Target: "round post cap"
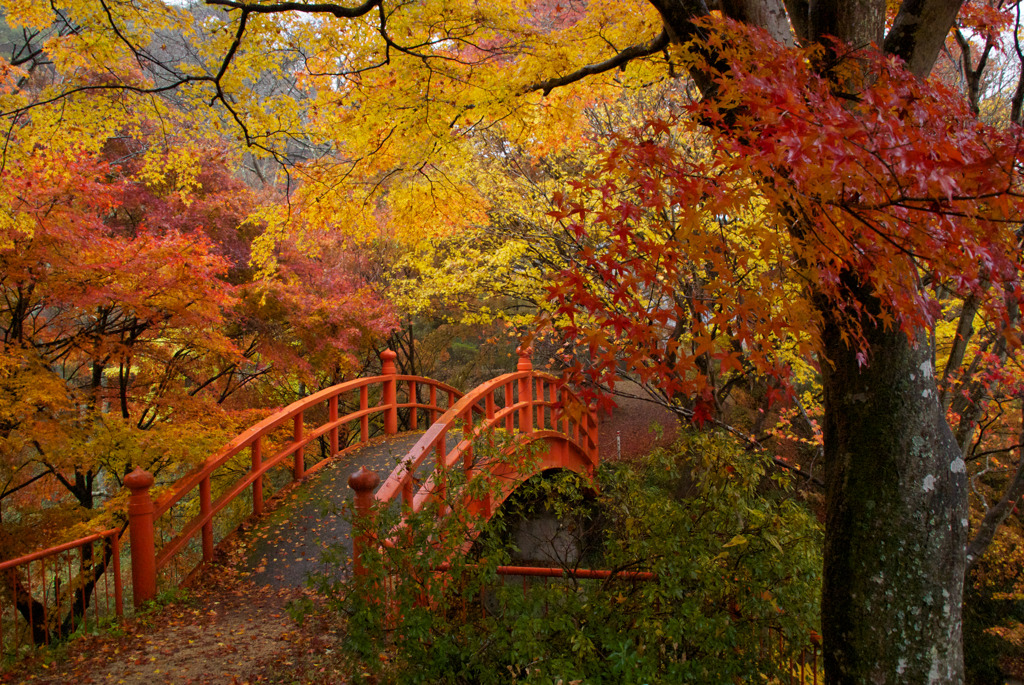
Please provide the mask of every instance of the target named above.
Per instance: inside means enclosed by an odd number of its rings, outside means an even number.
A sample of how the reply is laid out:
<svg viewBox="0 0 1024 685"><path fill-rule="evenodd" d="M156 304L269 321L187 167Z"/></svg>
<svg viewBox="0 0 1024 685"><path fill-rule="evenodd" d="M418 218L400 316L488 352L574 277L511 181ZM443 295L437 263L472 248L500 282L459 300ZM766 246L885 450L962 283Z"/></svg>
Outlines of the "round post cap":
<svg viewBox="0 0 1024 685"><path fill-rule="evenodd" d="M532 360L533 350L532 346L526 346L520 345L516 350L519 360L517 366L517 371L528 371L533 369Z"/></svg>
<svg viewBox="0 0 1024 685"><path fill-rule="evenodd" d="M133 491L141 491L150 488L155 482L152 474L140 467L136 467L133 471L126 475L123 481L126 487Z"/></svg>
<svg viewBox="0 0 1024 685"><path fill-rule="evenodd" d="M397 353L390 349L386 349L379 355L382 362L382 373L386 375L395 374L396 372L395 361L397 358Z"/></svg>
<svg viewBox="0 0 1024 685"><path fill-rule="evenodd" d="M348 484L350 488L357 492L372 491L380 482L380 478L377 473L364 467L360 468L357 472L351 474L348 480Z"/></svg>

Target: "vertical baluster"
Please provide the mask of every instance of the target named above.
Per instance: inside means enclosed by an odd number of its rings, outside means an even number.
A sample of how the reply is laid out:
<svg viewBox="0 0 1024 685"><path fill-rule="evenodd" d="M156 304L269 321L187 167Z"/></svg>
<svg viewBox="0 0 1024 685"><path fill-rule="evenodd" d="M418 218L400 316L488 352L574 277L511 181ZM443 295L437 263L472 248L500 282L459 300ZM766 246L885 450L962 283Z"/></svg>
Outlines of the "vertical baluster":
<svg viewBox="0 0 1024 685"><path fill-rule="evenodd" d="M304 447L298 444L303 440L304 434L304 413L300 412L293 418L293 442L297 445L293 457L293 480L298 480L302 478L304 474Z"/></svg>
<svg viewBox="0 0 1024 685"><path fill-rule="evenodd" d="M52 557L52 569L53 607L51 611L49 602L45 605L47 613L48 623L54 616L58 617L55 623L56 633L58 639L63 637L62 630L62 621L59 620L63 613L62 608L61 588L62 584L61 573L61 562L63 557L70 571L70 553L67 551ZM74 612L74 603L72 597L71 604L71 611ZM45 563L44 566L44 584L46 579L45 572Z"/></svg>
<svg viewBox="0 0 1024 685"><path fill-rule="evenodd" d="M436 491L440 502L437 515L441 518L446 512L447 488L447 474L446 455L447 451L445 446L446 432L441 437L435 449L435 455L436 461L434 474Z"/></svg>
<svg viewBox="0 0 1024 685"><path fill-rule="evenodd" d="M368 442L369 436L369 416L365 413L368 408L368 386L364 385L360 388L360 411L362 412L360 422L360 442L364 443Z"/></svg>
<svg viewBox="0 0 1024 685"><path fill-rule="evenodd" d="M258 516L263 515L264 506L263 475L256 477L252 484L253 513ZM255 473L259 471L262 465L262 436L258 435L254 439L250 447L251 455L251 472Z"/></svg>
<svg viewBox="0 0 1024 685"><path fill-rule="evenodd" d="M561 395L561 388L559 384L556 384L551 386L551 400L552 404L551 413L551 426L552 430L558 430L559 423L562 413L562 408L559 402Z"/></svg>
<svg viewBox="0 0 1024 685"><path fill-rule="evenodd" d="M26 565L26 585L24 590L29 609L29 620L30 626L35 624L35 606L33 585L32 578L32 562Z"/></svg>
<svg viewBox="0 0 1024 685"><path fill-rule="evenodd" d="M92 562L89 567L89 578L93 578L93 583L91 591L91 598L87 600L85 594L85 590L83 587L83 616L88 615L88 601L92 602L94 619L98 621L99 616L98 612L100 601L101 585L100 576L95 575L99 570L97 566L96 557L96 541L90 541L89 545ZM83 618L83 625L86 625L86 619Z"/></svg>
<svg viewBox="0 0 1024 685"><path fill-rule="evenodd" d="M549 394L550 386L546 379L538 379L538 393L540 400L538 425L542 430L548 428L548 420L550 408L549 404L550 398Z"/></svg>
<svg viewBox="0 0 1024 685"><path fill-rule="evenodd" d="M331 458L336 457L339 449L339 432L338 425L333 425L329 432L329 436L330 450L329 454ZM334 395L328 399L329 420L332 424L336 424L339 418L338 401L338 396Z"/></svg>
<svg viewBox="0 0 1024 685"><path fill-rule="evenodd" d="M493 450L494 446L494 430L495 426L493 425L495 414L495 409L496 405L494 396L496 389L488 390L485 400L486 430L489 449Z"/></svg>
<svg viewBox="0 0 1024 685"><path fill-rule="evenodd" d="M436 422L438 417L437 394L437 386L431 385L429 390L430 394L430 423L432 424Z"/></svg>
<svg viewBox="0 0 1024 685"><path fill-rule="evenodd" d="M513 394L514 389L512 382L507 382L504 387L505 393L505 408L508 409L514 405ZM510 411L506 416L506 430L510 433L515 429L514 419L515 420L514 412Z"/></svg>
<svg viewBox="0 0 1024 685"><path fill-rule="evenodd" d="M86 593L84 585L77 589L82 615L82 626L87 629L87 624L88 616L86 602ZM92 552L93 542L87 543L90 548L90 555L86 554L85 544L79 547L79 554L80 572L85 578L87 558L92 556ZM72 609L72 614L74 611L74 607L76 590L73 588L71 597ZM68 581L70 582L73 577L69 572ZM88 571L91 575L93 569L89 566ZM76 629L72 621L71 630ZM69 554L69 570L70 572L70 552ZM92 592L96 592L95 585Z"/></svg>
<svg viewBox="0 0 1024 685"><path fill-rule="evenodd" d="M76 610L76 593L75 589L72 585L71 581L74 576L73 571L72 550L68 550L63 554L66 561L67 575L67 583L69 587L67 593L67 600L70 620L69 629L73 631L74 625L74 614ZM55 610L57 621L59 631L63 631L63 610L64 596L60 591L60 584L56 580L59 576L60 571L57 564L59 557L55 561L54 567L55 583ZM78 548L80 554L82 554L82 547L81 544Z"/></svg>
<svg viewBox="0 0 1024 685"><path fill-rule="evenodd" d="M412 473L408 471L402 483L402 510L401 514L403 519L407 518L412 512L414 498L414 494L413 486L414 482Z"/></svg>
<svg viewBox="0 0 1024 685"><path fill-rule="evenodd" d="M119 535L116 531L111 534L111 538L113 561L114 587L114 593L115 611L118 618L123 617L123 586L121 572L120 556L121 552L120 547Z"/></svg>
<svg viewBox="0 0 1024 685"><path fill-rule="evenodd" d="M519 403L523 405L519 413L519 431L524 432L532 432L534 423L533 384L532 374L526 373L519 381ZM522 372L532 372L532 348L522 346L516 349L519 356L517 371Z"/></svg>
<svg viewBox="0 0 1024 685"><path fill-rule="evenodd" d="M409 381L409 401L411 405L410 407L409 424L409 430L414 431L418 429L418 394L416 381Z"/></svg>
<svg viewBox="0 0 1024 685"><path fill-rule="evenodd" d="M557 430L557 389L556 385L549 381L545 381L548 390L547 411L547 428L553 430Z"/></svg>
<svg viewBox="0 0 1024 685"><path fill-rule="evenodd" d="M598 405L596 399L590 403L588 410L588 425L589 441L592 451L592 460L596 463L599 457L598 445L598 432L599 428L598 417Z"/></svg>
<svg viewBox="0 0 1024 685"><path fill-rule="evenodd" d="M203 520L202 531L202 547L203 561L207 563L213 560L213 531L211 497L210 479L207 474L200 482L200 516Z"/></svg>
<svg viewBox="0 0 1024 685"><path fill-rule="evenodd" d="M109 566L105 565L102 573L104 592L104 614L109 616L109 574ZM96 621L96 626L98 627L100 618L99 593L100 582L98 576L93 589L94 597L94 617Z"/></svg>
<svg viewBox="0 0 1024 685"><path fill-rule="evenodd" d="M435 481L436 485L442 505L439 509L439 516L444 514L444 507L443 503L446 497L446 472L447 436L447 431L442 431L439 435L435 443L435 458L436 462L435 473Z"/></svg>
<svg viewBox="0 0 1024 685"><path fill-rule="evenodd" d="M12 601L15 613L15 622L13 626L14 630L17 631L17 614L18 616L17 607L18 583L16 582L15 569L10 569L9 572L11 575Z"/></svg>
<svg viewBox="0 0 1024 685"><path fill-rule="evenodd" d="M42 605L44 613L43 617L41 617L45 625L47 617L46 613L49 609L49 605L48 586L46 574L46 560L45 557L39 560L41 585L42 585L43 596Z"/></svg>
<svg viewBox="0 0 1024 685"><path fill-rule="evenodd" d="M468 480L470 470L473 465L474 459L472 411L472 407L469 407L463 417L463 439L469 442L469 443L463 454L463 470Z"/></svg>

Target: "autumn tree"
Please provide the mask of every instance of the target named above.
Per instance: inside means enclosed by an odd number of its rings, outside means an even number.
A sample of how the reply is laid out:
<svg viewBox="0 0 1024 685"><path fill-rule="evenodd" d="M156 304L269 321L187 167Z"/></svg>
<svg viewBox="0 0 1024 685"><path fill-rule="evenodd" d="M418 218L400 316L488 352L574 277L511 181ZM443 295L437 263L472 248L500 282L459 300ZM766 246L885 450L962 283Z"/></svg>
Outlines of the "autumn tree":
<svg viewBox="0 0 1024 685"><path fill-rule="evenodd" d="M284 158L290 138L324 153L294 169L290 201L261 215L269 229L255 256L271 261L275 239L329 225L352 238L414 239L487 222L487 203L463 174L478 152L479 132L499 128L503 137L540 152L578 141L579 112L622 78L636 85L687 74L697 97L685 123L710 135L730 185L715 182L715 165L689 169L663 141L664 122L616 143L618 155L568 189L560 217L581 226L605 225L623 257L652 239L638 226L644 210L695 206L722 225L744 207L764 220L731 225L727 233L689 229L706 278L741 274L746 265L727 259L729 249L758 251L756 270L765 288L743 290L721 279L715 296L733 305L709 315L768 371L775 341L809 332L824 388L827 520L823 627L828 681L958 682L962 677L960 606L967 555L966 463L947 418L933 351L939 289L978 309L1012 358L1018 288L1016 178L1014 137L978 122L964 94L926 81L961 11L961 0L904 0L889 14L883 0L816 2L761 0L725 2L717 19L703 0L653 0L627 7L597 0L581 6L539 2L527 7L424 2L413 6L373 0L359 5L209 1L224 12L197 24L185 10L152 3L121 5L75 1L65 8L75 30L52 41L53 68L67 77L34 97L7 97L2 106L10 121L118 92L151 96L174 88L215 126L233 125L253 149ZM191 59L167 65L150 48L162 26L186 32L200 49ZM628 301L631 284L650 273L651 264L612 271L596 252L581 259ZM287 64L302 65L293 72L299 93L262 100L255 82ZM692 363L698 382L700 367L692 356L655 348L635 353L635 363L656 373L659 364ZM13 21L41 30L56 21L51 10L12 2L6 4ZM672 248L660 265L675 271L695 260L693 252ZM578 198L604 192L609 206L595 218ZM978 56L976 36L965 22L960 27L962 54ZM985 65L971 57L963 73L969 90ZM738 361L727 352L709 347L718 364ZM601 313L585 300L571 305ZM787 289L773 275L802 287ZM106 69L112 62L138 69Z"/></svg>
<svg viewBox="0 0 1024 685"><path fill-rule="evenodd" d="M709 167L677 164L664 146L625 144L620 152L629 160L608 160L610 171L624 172L648 206L702 206L707 214L728 216L744 206L735 190L723 206L710 175L735 168L754 181L782 230L784 245L750 235L740 240L687 227L684 241L702 241L674 253L671 241L666 262L677 264L701 254L722 289L740 287L740 309L722 319L748 347L799 334L791 325L802 319L815 333L824 387L827 508L823 620L828 678L836 682L873 679L960 682L960 595L967 556L966 464L941 405L931 335L937 316L935 290L953 292L988 308L996 335L1013 343L1019 289L1015 164L1013 136L972 123L963 98L937 86L917 86L914 77L926 76L950 25L911 21L920 8L904 7L883 42L884 6L853 5L810 20L796 35L812 50L806 68L774 57L760 35L746 31L727 39L730 24L677 23L675 28L705 35L694 69L705 96L695 115L719 140L726 154ZM807 282L804 298L781 297L764 283L743 284L746 271L722 260L731 251L791 269ZM616 228L614 259L597 258L605 269L626 259L644 236L628 229L632 202L606 202L595 218ZM673 349L643 361L654 374L660 364L677 362ZM630 269L645 283L654 280L642 264ZM912 73L887 60L887 52L906 60ZM621 185L613 181L599 189L610 198ZM560 216L571 216L579 206L570 202ZM950 23L958 7L945 7ZM773 308L789 301L784 314Z"/></svg>

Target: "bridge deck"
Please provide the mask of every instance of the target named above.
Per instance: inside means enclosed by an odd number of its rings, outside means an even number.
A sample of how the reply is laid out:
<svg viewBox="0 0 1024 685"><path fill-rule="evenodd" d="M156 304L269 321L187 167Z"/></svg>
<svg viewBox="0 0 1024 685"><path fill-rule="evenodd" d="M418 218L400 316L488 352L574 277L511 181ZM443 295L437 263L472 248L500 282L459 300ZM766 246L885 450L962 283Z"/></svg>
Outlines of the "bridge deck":
<svg viewBox="0 0 1024 685"><path fill-rule="evenodd" d="M327 548L341 546L346 560L351 556L351 526L341 515L342 506L352 498L352 492L347 485L348 476L362 466L372 469L384 479L422 434L418 433L403 433L346 455L315 473L288 495L287 500L244 534L243 542L247 549L241 571L252 571L251 579L258 585L276 588L301 587L310 574L339 574L348 572L348 565L326 564L321 558Z"/></svg>

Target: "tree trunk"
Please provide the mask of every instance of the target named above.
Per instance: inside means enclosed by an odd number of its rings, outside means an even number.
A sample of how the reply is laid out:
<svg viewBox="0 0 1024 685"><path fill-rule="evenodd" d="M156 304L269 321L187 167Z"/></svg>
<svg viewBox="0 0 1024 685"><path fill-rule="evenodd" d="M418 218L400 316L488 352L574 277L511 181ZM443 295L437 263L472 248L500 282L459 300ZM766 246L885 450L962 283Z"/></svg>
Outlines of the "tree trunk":
<svg viewBox="0 0 1024 685"><path fill-rule="evenodd" d="M824 441L826 461L826 527L822 621L825 644L826 683L961 683L963 679L961 612L967 534L966 467L939 404L931 352L923 333L914 344L902 331L865 327L869 357L865 366L840 335L839 327L824 311L823 350L829 361L823 363L825 410Z"/></svg>

